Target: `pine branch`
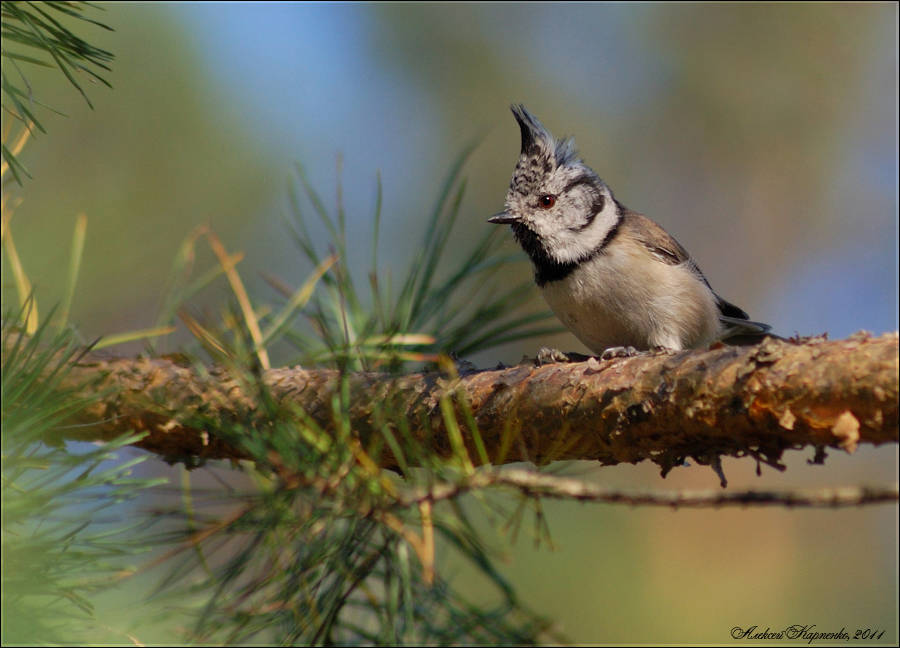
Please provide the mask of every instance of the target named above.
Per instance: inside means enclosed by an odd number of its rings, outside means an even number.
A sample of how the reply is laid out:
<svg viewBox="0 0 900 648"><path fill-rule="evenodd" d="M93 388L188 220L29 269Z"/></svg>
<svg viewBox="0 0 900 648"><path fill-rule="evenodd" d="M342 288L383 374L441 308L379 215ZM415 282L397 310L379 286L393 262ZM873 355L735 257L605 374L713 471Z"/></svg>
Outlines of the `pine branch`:
<svg viewBox="0 0 900 648"><path fill-rule="evenodd" d="M345 374L349 406L349 427L382 467L396 468L406 460L383 448L384 425L396 434L397 421L405 421L409 429L399 430L420 445L446 457L463 451L459 435L473 464L530 461L539 464L565 459L594 459L605 465L650 460L660 465L664 474L687 458L716 467L722 456L748 456L783 470L780 459L785 449L815 446L817 463L823 461L825 446L853 452L859 443L898 443L898 336L896 332L875 338L863 332L844 340L767 341L755 347L728 347L538 367L528 365L470 373L457 378L437 373L392 376L375 373ZM230 425L253 417L255 386L217 366L203 372L165 358L108 358L93 354L83 359L68 380L107 395L63 434L71 438L110 439L129 430L149 433L138 445L172 460L247 457L215 436L216 422ZM260 374L270 396L328 433L340 428L333 404L341 393L341 375L337 371L278 368Z"/></svg>
<svg viewBox="0 0 900 648"><path fill-rule="evenodd" d="M433 502L454 498L464 493L494 486L510 488L526 496L600 503L621 503L635 505L663 506L673 508L718 508L730 506L767 505L809 508L833 508L859 506L869 504L896 502L900 499L900 492L897 485L890 487L848 487L811 489L795 491L763 491L751 490L732 492L717 490L682 490L624 491L591 484L580 480L522 470L481 470L458 484L443 483L426 490L416 490L400 497L399 505L408 506L427 501Z"/></svg>

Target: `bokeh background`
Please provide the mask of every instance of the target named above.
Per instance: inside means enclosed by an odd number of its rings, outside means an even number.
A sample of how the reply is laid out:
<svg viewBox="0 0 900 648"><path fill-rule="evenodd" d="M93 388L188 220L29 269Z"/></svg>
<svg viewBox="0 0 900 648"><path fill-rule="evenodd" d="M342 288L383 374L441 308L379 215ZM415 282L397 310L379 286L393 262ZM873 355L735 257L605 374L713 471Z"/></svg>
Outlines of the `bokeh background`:
<svg viewBox="0 0 900 648"><path fill-rule="evenodd" d="M267 291L260 270L299 286L309 271L286 235L287 196L295 162L300 162L329 206L334 206L339 159L352 246L369 254L378 172L385 192L380 257L400 275L415 249L443 179L466 144L480 141L465 170L468 188L453 248L461 254L490 227L484 220L501 209L519 148L519 133L508 107L523 102L556 136L574 135L583 158L608 182L621 202L659 222L693 254L718 293L784 335L879 333L898 329L898 9L896 4L197 4L109 4L98 18L116 31L79 29L85 39L115 53L111 91L98 85L86 88L96 109L90 110L58 71L30 71L38 99L68 115L41 114L49 132L29 143L20 158L31 172L10 227L44 310L62 294L75 215L88 214L88 239L72 317L86 338L152 326L172 259L187 233L208 221L229 247L247 253L240 267L254 295ZM745 510L690 512L546 503L555 548L535 548L526 522L503 567L526 605L549 616L573 642L725 642L734 626L779 629L793 624L816 625L817 631L887 629L880 643L897 643L898 507L835 511ZM852 457L832 453L824 467L806 465L811 452L788 453L786 473L765 469L759 479L750 460L723 463L732 488L772 488L896 482L898 449L863 447ZM652 465L603 468L579 463L556 468L600 483L639 488L711 488L718 480L707 467L680 468L663 482ZM475 364L513 363L542 346L585 351L573 336L563 334L481 354ZM469 570L442 551L445 573L476 597L480 586ZM201 297L214 307L228 297L225 285ZM523 259L508 269L510 283L531 271ZM9 267L3 258L4 304L11 299Z"/></svg>

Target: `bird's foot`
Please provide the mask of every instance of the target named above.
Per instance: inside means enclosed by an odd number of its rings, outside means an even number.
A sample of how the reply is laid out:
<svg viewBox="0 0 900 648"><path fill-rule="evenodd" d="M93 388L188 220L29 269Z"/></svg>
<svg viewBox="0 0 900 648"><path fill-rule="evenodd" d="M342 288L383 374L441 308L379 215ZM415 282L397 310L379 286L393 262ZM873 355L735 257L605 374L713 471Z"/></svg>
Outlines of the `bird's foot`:
<svg viewBox="0 0 900 648"><path fill-rule="evenodd" d="M548 364L578 362L579 360L571 356L580 354L566 354L557 349L554 349L543 347L538 352L534 361L535 365L540 366Z"/></svg>
<svg viewBox="0 0 900 648"><path fill-rule="evenodd" d="M635 357L639 355L643 355L645 352L638 350L631 346L625 347L620 346L618 347L612 347L604 350L600 357L601 360L610 360L620 358L626 358Z"/></svg>

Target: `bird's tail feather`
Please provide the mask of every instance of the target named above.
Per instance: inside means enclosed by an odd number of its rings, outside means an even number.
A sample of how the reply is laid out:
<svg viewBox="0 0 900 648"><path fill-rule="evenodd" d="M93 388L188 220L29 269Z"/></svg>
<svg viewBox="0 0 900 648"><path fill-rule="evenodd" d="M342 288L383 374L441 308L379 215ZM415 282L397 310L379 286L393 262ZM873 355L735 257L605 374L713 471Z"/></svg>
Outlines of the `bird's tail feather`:
<svg viewBox="0 0 900 648"><path fill-rule="evenodd" d="M734 346L755 344L760 342L763 338L768 337L783 340L780 336L770 333L771 326L763 323L755 322L748 320L720 315L719 319L722 324L722 332L719 338L723 343Z"/></svg>

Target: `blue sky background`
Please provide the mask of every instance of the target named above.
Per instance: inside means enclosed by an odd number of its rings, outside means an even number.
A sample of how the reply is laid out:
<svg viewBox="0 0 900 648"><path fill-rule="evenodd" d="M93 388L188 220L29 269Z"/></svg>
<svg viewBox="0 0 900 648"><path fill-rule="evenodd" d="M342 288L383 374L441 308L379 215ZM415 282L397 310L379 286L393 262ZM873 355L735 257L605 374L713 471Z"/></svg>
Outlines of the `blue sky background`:
<svg viewBox="0 0 900 648"><path fill-rule="evenodd" d="M487 128L491 145L502 134L506 150L498 153L500 177L511 172L518 150L510 143L517 133L504 105L520 101L534 106L533 93L551 110L572 104L609 122L650 106L673 88L674 63L637 36L654 5L536 6L525 12L515 5L481 6L447 27L469 31L470 39L489 43L496 63L527 77L526 86L514 95L485 96L484 102L497 109L469 108L479 117L461 128L448 127L442 119L449 108L438 103L435 91L402 66L392 67L377 51L384 20L376 6L360 4L274 4L261 7L236 4L218 5L215 12L200 4L179 5L175 13L189 27L201 58L243 124L254 131L272 155L286 164L302 158L319 184L333 184L333 164L309 165L309 160L326 161L341 152L347 175L360 183L346 188L352 215L364 222L370 215L374 172L380 170L387 198L401 212L412 209L423 188L431 188L462 143ZM861 55L854 106L827 136L840 140L840 158L830 160L825 213L817 216L814 232L797 231L800 239L786 244L798 252L778 261L783 271L760 290L753 316L770 321L782 335L828 333L839 338L861 329L879 333L897 328L897 198L896 91L889 82L897 75L886 29L882 50L871 44ZM595 128L585 132L545 111L537 113L557 135L574 134L581 145L606 137ZM506 185L497 182L486 215L501 208ZM746 274L769 260L752 258L740 272ZM586 159L604 176L604 159ZM716 289L725 293L715 273L706 270ZM706 249L703 256L728 256L729 252ZM665 196L645 201L666 207ZM681 239L677 226L666 223L671 233ZM636 201L630 196L621 198L630 206ZM732 281L753 281L753 274ZM663 215L644 211L659 221ZM653 141L641 142L652 151Z"/></svg>

